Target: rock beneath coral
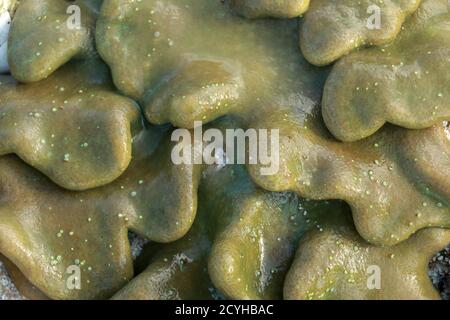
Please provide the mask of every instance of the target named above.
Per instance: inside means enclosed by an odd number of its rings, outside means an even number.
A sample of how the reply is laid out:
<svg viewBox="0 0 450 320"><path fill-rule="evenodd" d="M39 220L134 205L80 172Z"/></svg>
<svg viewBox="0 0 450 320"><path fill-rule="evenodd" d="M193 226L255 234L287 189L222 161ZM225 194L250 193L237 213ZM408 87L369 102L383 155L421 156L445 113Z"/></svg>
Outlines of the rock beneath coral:
<svg viewBox="0 0 450 320"><path fill-rule="evenodd" d="M134 260L138 259L142 252L144 247L148 242L148 240L131 231L129 231L128 236L128 238L130 242L131 255L133 259Z"/></svg>
<svg viewBox="0 0 450 320"><path fill-rule="evenodd" d="M8 45L8 38L10 29L11 19L10 15L8 11L3 11L3 13L0 9L0 74L8 72L9 70L7 51Z"/></svg>
<svg viewBox="0 0 450 320"><path fill-rule="evenodd" d="M19 292L16 287L13 283L6 270L4 265L0 260L0 300L23 300L25 299Z"/></svg>
<svg viewBox="0 0 450 320"><path fill-rule="evenodd" d="M430 262L429 267L429 275L433 283L433 284L440 293L442 298L445 300L450 300L450 244L449 246L434 256Z"/></svg>

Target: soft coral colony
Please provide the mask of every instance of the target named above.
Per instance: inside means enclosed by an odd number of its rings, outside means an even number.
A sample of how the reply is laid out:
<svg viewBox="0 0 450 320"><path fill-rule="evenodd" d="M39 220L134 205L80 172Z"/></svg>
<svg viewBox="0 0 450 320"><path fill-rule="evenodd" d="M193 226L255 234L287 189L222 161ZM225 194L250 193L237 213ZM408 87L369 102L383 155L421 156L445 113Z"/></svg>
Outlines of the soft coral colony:
<svg viewBox="0 0 450 320"><path fill-rule="evenodd" d="M447 0L340 1L266 0L75 0L0 0L0 68L11 70L0 78L0 254L18 289L29 298L74 299L282 299L440 299L428 276L428 261L450 242L450 144L448 122L450 118L450 15ZM261 175L259 165L175 165L171 159L171 134L175 127L192 129L195 120L223 132L235 128L279 129L280 135L280 169L275 175ZM140 257L133 262L128 236L130 230L149 241ZM366 29L367 6L380 6L382 29ZM381 287L375 290L367 285L367 269L373 265L381 267ZM79 266L81 285L75 290L67 285L67 267ZM80 25L74 29L67 23L69 6L79 7Z"/></svg>

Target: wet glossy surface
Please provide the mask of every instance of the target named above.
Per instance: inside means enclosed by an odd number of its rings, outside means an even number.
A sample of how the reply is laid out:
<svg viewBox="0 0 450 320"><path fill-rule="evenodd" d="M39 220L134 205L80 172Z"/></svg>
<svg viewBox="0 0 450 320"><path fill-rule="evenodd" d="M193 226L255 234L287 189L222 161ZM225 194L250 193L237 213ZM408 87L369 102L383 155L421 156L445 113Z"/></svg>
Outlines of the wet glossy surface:
<svg viewBox="0 0 450 320"><path fill-rule="evenodd" d="M447 231L435 227L450 227L450 146L448 116L445 65L448 14L431 17L442 8L442 0L424 0L419 22L411 18L392 46L384 48L387 61L396 65L410 59L393 73L369 62L380 62L381 49L363 49L340 60L333 68L312 66L302 55L298 46L302 26L295 20L277 19L247 20L232 10L251 17L294 17L306 10L307 1L285 1L271 7L268 1L152 0L111 0L91 3L76 1L89 16L84 28L59 42L63 14L68 2L52 0L24 1L13 23L10 54L13 77L31 84L19 84L10 76L0 76L0 214L0 251L18 268L17 281L25 290L31 290L23 275L46 296L57 299L92 299L113 297L117 299L187 299L226 298L242 299L403 298L438 298L425 272L430 256L450 242ZM260 166L176 166L171 162L170 124L191 129L196 120L222 131L229 128L278 129L280 133L280 171L272 176L261 175ZM357 117L346 109L348 101L386 115L384 120L402 125L411 121L424 130L410 130L389 125L369 133L358 130ZM353 65L359 65L388 101L406 99L410 118L404 116L397 104L388 110L405 123L395 122L371 100L371 90L347 91L355 82L365 84ZM363 286L366 266L374 263L383 267L385 288L376 294L368 293ZM141 273L133 279L133 262L127 235L129 229L152 241L134 267ZM67 290L65 271L72 264L81 266L83 286L81 291ZM319 0L311 3L304 20L320 23L320 18L310 18L330 7ZM436 103L439 113L429 122L429 107L417 108L418 95ZM393 29L398 29L414 0L392 14ZM416 81L394 79L413 70L431 74ZM327 109L339 113L338 101L344 102L341 122L336 115L327 119ZM94 58L93 41L112 73ZM397 86L401 96L387 94ZM376 41L362 37L358 45ZM353 38L352 34L341 43L345 47ZM339 81L341 71L351 78ZM321 57L320 49L314 49L314 56ZM421 49L430 45L430 55ZM336 139L360 141L348 143ZM356 30L361 21L354 21ZM348 138L348 131L357 136Z"/></svg>

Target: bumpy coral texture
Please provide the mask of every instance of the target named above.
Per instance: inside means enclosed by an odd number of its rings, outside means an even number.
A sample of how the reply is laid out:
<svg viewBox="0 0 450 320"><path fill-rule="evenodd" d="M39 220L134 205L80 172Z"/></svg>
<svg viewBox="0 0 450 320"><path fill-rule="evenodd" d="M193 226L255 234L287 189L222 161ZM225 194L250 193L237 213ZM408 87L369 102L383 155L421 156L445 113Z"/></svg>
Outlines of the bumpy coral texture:
<svg viewBox="0 0 450 320"><path fill-rule="evenodd" d="M44 79L61 66L73 58L85 58L94 55L94 43L92 35L101 0L79 0L75 1L59 0L21 0L13 19L8 50L10 68L15 79L24 82L31 82ZM69 5L74 5L80 8L80 24L75 23L69 23L67 13Z"/></svg>
<svg viewBox="0 0 450 320"><path fill-rule="evenodd" d="M288 299L433 299L439 299L439 295L429 280L427 266L428 262L435 253L450 241L450 230L440 229L428 229L419 231L409 239L397 245L390 247L376 247L368 245L355 231L350 221L340 217L339 221L329 222L323 228L322 233L315 230L305 235L300 244L296 256L285 281L284 296ZM381 273L379 288L375 289L370 285L376 285L366 274L378 271ZM379 269L370 269L374 266Z"/></svg>
<svg viewBox="0 0 450 320"><path fill-rule="evenodd" d="M388 122L410 129L424 129L450 117L450 84L448 70L450 43L448 25L450 19L447 1L388 1L384 2L360 1L328 1L314 0L300 23L300 46L306 59L316 65L327 65L350 53L350 55L338 61L327 82L323 97L323 116L327 126L334 136L343 141L353 141L368 137ZM260 17L256 12L266 12L265 16L278 16L278 10L268 3L242 0L233 2L237 10L247 16ZM366 10L375 4L380 13L379 28L369 27L373 22ZM284 3L285 10L296 1ZM371 49L362 48L368 45L378 45ZM355 49L361 47L361 50L351 53Z"/></svg>
<svg viewBox="0 0 450 320"><path fill-rule="evenodd" d="M28 298L39 299L410 299L436 299L440 297L426 273L429 259L450 242L450 193L450 144L448 122L447 53L448 14L443 12L443 0L425 0L415 14L419 1L392 1L380 3L388 14L382 18L391 26L382 32L365 32L361 28L366 1L346 2L337 6L335 1L296 1L124 0L90 1L22 0L15 14L10 35L9 57L12 74L0 77L0 257L20 292ZM280 133L280 169L275 175L261 175L262 165L175 165L171 159L173 127L193 128L195 121L202 121L206 128L229 129L278 129ZM378 49L362 49L341 59L332 69L311 66L307 51L328 63L349 52L355 46L391 42L401 32L392 44ZM337 30L350 26L348 34L330 34L330 29L320 27L325 13L333 8L344 16L329 24ZM68 29L66 7L75 4L81 8L81 29ZM148 242L140 256L134 261L127 232L132 231ZM381 269L381 290L369 290L367 269L375 265ZM81 290L69 289L67 268L74 265L81 269ZM304 57L298 50L299 23L291 19L246 20L235 12L251 17L293 18L307 12L300 26ZM382 114L382 121L369 132L358 131L358 118L364 103L364 130ZM325 49L316 47L308 31L334 47L331 60ZM383 100L372 101L375 88ZM397 127L383 122L389 122L421 130ZM378 82L367 90L364 81ZM418 107L420 97L430 102ZM355 93L352 86L357 83L362 87ZM339 114L327 118L331 110ZM394 115L406 122L395 122ZM404 32L399 30L406 18ZM348 138L348 131L358 136Z"/></svg>
<svg viewBox="0 0 450 320"><path fill-rule="evenodd" d="M306 0L302 1L296 0L273 1L267 0L234 0L230 2L236 11L249 18L273 17L290 18L302 15L300 30L300 46L305 58L313 64L320 66L330 64L355 49L363 46L388 44L394 40L398 34L405 19L415 11L420 4L422 0L408 0L374 1L364 0L360 1L348 0Z"/></svg>
<svg viewBox="0 0 450 320"><path fill-rule="evenodd" d="M423 5L405 24L403 30L395 42L386 47L363 50L351 54L339 61L333 69L325 87L323 98L323 115L326 125L337 138L346 141L352 141L368 137L388 122L407 128L416 129L426 128L444 120L450 119L450 75L448 71L450 67L450 34L449 30L450 16L447 1L424 1Z"/></svg>
<svg viewBox="0 0 450 320"><path fill-rule="evenodd" d="M0 229L0 251L12 261L27 277L34 284L51 298L107 298L129 280L132 275L132 261L126 229L131 229L154 241L169 242L182 237L189 229L195 216L196 208L196 188L198 177L198 170L181 166L175 168L167 157L167 147L163 144L152 153L150 133L144 132L137 140L142 146L135 145L135 154L133 162L125 174L109 185L89 191L74 193L60 188L39 173L21 163L17 158L10 156L1 158L1 167L2 200L0 207L0 215L2 222ZM79 265L83 272L83 290L69 290L66 285L66 269L72 265Z"/></svg>
<svg viewBox="0 0 450 320"><path fill-rule="evenodd" d="M103 8L97 33L98 47L102 56L110 65L115 82L124 92L144 97L146 115L149 121L160 124L154 117L154 105L163 105L166 109L158 108L162 118L176 126L193 127L194 120L207 121L226 113L237 116L244 127L279 129L281 134L281 171L273 176L261 176L259 167L249 169L258 184L271 191L292 190L303 196L315 199L344 199L352 206L356 224L363 237L374 243L393 244L407 238L417 230L427 226L449 225L448 207L440 199L445 199L448 186L446 176L423 167L432 166L438 168L448 167L448 145L443 126L439 125L420 134L388 127L367 140L354 144L342 144L330 138L318 113L323 81L328 71L315 69L299 56L294 39L298 27L291 21L263 21L256 23L239 20L221 3L200 1L188 6L184 3L151 1L135 3L117 1L114 6L111 1ZM208 76L216 70L212 65L204 77L196 77L197 84L187 79L189 94L178 94L180 79L173 84L172 79L188 77L177 65L189 63L193 56L214 61L233 58L233 64L240 67L243 83L242 93L234 103L222 103L216 97L230 97L222 91L230 84L210 82ZM422 150L415 149L414 144L423 139L434 139L434 143L425 148L432 149L439 145L439 153L433 155L431 162L424 159ZM213 107L201 97L209 84L211 90L208 97L216 102ZM206 17L215 28L203 29L204 20L194 18L199 15ZM162 96L179 103L160 103ZM414 200L408 202L398 201L406 195ZM224 41L216 41L219 30L223 35ZM163 78L161 85L149 77ZM148 46L142 45L141 39L149 38ZM170 18L177 20L161 27ZM178 108L174 118L173 108L175 104ZM401 196L391 190L402 190ZM416 163L409 165L409 161L416 158ZM273 83L280 83L274 91Z"/></svg>
<svg viewBox="0 0 450 320"><path fill-rule="evenodd" d="M131 100L117 94L112 86L107 68L100 61L71 63L42 81L27 85L19 84L10 76L0 76L0 155L14 153L26 162L41 171L62 187L74 190L82 190L100 186L111 182L121 175L127 167L131 159L131 138L141 124L138 106Z"/></svg>

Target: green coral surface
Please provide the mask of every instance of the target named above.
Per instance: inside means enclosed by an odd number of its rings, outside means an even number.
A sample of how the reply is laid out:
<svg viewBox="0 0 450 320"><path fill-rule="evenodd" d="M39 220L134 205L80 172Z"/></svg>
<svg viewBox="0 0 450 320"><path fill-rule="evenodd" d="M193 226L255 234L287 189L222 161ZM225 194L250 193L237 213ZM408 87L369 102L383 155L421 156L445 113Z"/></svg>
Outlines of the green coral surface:
<svg viewBox="0 0 450 320"><path fill-rule="evenodd" d="M430 259L450 243L450 112L449 43L450 19L446 0L374 1L381 11L382 29L367 29L370 1L280 0L95 0L22 0L5 9L13 16L8 38L9 74L0 74L0 259L21 294L30 299L166 299L440 299L427 272ZM239 156L229 150L196 144L200 121L204 131L210 129L223 136L235 129L278 132L267 140L269 146L277 145L278 171L264 175L266 164L250 162L253 145L246 145L245 163L234 164ZM176 163L173 150L179 150L178 129L189 137L182 144L193 159L201 152L216 158L215 163ZM145 244L138 253L130 242L130 232ZM79 8L80 26L71 28Z"/></svg>

